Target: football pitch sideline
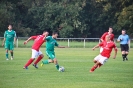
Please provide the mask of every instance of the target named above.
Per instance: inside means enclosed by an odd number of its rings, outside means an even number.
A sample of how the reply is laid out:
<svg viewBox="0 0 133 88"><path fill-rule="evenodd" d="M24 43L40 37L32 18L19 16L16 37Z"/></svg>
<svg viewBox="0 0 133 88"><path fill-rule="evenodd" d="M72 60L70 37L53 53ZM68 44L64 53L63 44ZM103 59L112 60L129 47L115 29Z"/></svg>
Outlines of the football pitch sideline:
<svg viewBox="0 0 133 88"><path fill-rule="evenodd" d="M55 48L56 57L58 61L60 66L64 66L65 68L65 72L61 72L57 71L54 65L55 64L49 64L42 67L40 66L41 62L39 62L38 67L40 68L36 69L31 65L30 65L28 70L23 69L24 65L31 56L31 49L29 48L15 48L14 53L14 60L8 60L8 62L5 58L5 52L4 48L0 48L0 88L133 88L133 47L130 51L128 57L129 61L122 61L122 57L121 54L120 49L118 49L118 53L116 59L112 59L113 55L113 51L110 58L105 64L105 65L98 68L92 73L89 72L90 68L94 65L93 60L94 57L99 54L99 48L94 51L91 50L91 48ZM43 60L48 58L45 53L45 49L43 48L40 50L43 52L44 56Z"/></svg>

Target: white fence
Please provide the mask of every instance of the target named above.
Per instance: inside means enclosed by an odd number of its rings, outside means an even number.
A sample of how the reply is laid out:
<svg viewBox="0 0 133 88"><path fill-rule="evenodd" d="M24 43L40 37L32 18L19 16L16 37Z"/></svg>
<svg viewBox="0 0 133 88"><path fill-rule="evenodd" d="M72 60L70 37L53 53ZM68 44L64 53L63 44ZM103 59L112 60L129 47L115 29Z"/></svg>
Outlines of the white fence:
<svg viewBox="0 0 133 88"><path fill-rule="evenodd" d="M61 45L70 47L75 48L91 48L100 42L100 39L98 38L57 38L58 43ZM31 47L33 43L33 41L31 41L26 45L27 46L23 45L23 42L27 39L29 38L27 37L18 37L16 42L16 46L17 48L20 47ZM133 49L133 44L131 42L133 42L133 39L129 39L132 41L129 43L129 47L132 47ZM118 48L119 47L119 43L117 41L116 43L116 38L115 41L116 44ZM0 41L2 45L2 43L3 37L0 37ZM44 44L43 46L45 46Z"/></svg>

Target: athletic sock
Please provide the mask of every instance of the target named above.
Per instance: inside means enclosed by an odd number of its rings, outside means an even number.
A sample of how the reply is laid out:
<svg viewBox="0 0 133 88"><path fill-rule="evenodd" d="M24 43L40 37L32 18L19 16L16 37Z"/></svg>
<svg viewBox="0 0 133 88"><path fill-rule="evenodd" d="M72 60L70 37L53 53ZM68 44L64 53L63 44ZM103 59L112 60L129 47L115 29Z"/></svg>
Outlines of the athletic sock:
<svg viewBox="0 0 133 88"><path fill-rule="evenodd" d="M49 64L49 61L47 60L43 60L42 63L45 64Z"/></svg>
<svg viewBox="0 0 133 88"><path fill-rule="evenodd" d="M125 54L122 54L123 60L124 62L125 58Z"/></svg>
<svg viewBox="0 0 133 88"><path fill-rule="evenodd" d="M6 53L6 58L8 58L8 53Z"/></svg>
<svg viewBox="0 0 133 88"><path fill-rule="evenodd" d="M129 54L125 54L126 61L127 59L128 61L127 55Z"/></svg>
<svg viewBox="0 0 133 88"><path fill-rule="evenodd" d="M13 57L13 52L11 52L11 56Z"/></svg>
<svg viewBox="0 0 133 88"><path fill-rule="evenodd" d="M35 59L29 59L27 63L26 63L24 67L28 67L34 60Z"/></svg>
<svg viewBox="0 0 133 88"><path fill-rule="evenodd" d="M59 65L57 63L55 66L57 69L58 71L59 69Z"/></svg>
<svg viewBox="0 0 133 88"><path fill-rule="evenodd" d="M36 64L44 57L41 56L40 55L34 63L35 64Z"/></svg>
<svg viewBox="0 0 133 88"><path fill-rule="evenodd" d="M96 66L94 65L91 69L91 71L93 71L99 66Z"/></svg>

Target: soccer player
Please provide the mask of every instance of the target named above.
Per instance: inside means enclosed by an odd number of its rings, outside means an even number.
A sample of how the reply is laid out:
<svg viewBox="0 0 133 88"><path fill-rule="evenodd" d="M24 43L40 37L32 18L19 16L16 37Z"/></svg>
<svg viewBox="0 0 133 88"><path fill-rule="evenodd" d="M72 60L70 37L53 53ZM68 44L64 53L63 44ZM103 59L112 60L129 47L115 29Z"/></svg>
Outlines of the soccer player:
<svg viewBox="0 0 133 88"><path fill-rule="evenodd" d="M24 41L24 44L27 44L29 40L30 41L30 40L34 40L34 42L32 46L32 55L31 58L27 62L23 68L23 69L28 69L28 66L36 59L36 60L33 65L35 68L38 68L37 63L45 56L42 54L42 52L39 50L41 46L45 42L45 39L49 33L47 31L44 31L42 35L36 35L36 36L32 36L25 41ZM38 57L38 58L37 57ZM37 59L36 58L37 58Z"/></svg>
<svg viewBox="0 0 133 88"><path fill-rule="evenodd" d="M13 60L13 55L14 45L16 41L16 33L13 29L12 31L12 25L8 25L8 30L5 31L4 35L4 39L2 45L3 46L5 46L6 52L6 60L9 60L8 53L9 50L11 54L11 60Z"/></svg>
<svg viewBox="0 0 133 88"><path fill-rule="evenodd" d="M105 41L105 37L108 35L110 35L110 40L113 41L114 41L114 34L111 32L113 32L113 28L111 27L110 26L108 32L106 32L102 35L100 39L102 42ZM103 48L104 47L100 47L100 52L102 52Z"/></svg>
<svg viewBox="0 0 133 88"><path fill-rule="evenodd" d="M56 40L55 39L57 38L58 34L57 32L53 32L52 35L53 36L49 36L44 39L47 41L46 44L46 53L49 58L48 60L43 60L41 66L43 66L45 64L54 63L56 68L57 68L58 71L59 69L59 65L57 60L55 56L54 47L55 46L59 47L60 48L66 48L63 46L59 46Z"/></svg>
<svg viewBox="0 0 133 88"><path fill-rule="evenodd" d="M94 47L93 50L96 50L94 49L100 46L101 47L102 46L103 47L103 51L97 56L94 58L94 61L95 65L91 68L90 72L92 72L98 67L102 66L109 58L113 48L114 48L115 52L115 54L113 58L115 59L117 54L117 48L114 42L110 40L110 35L108 35L105 37L106 41L104 41Z"/></svg>
<svg viewBox="0 0 133 88"><path fill-rule="evenodd" d="M122 34L118 37L117 41L120 42L121 51L122 53L123 61L125 61L125 59L128 60L127 56L129 52L129 46L128 45L130 41L129 37L126 33L126 30L122 30Z"/></svg>

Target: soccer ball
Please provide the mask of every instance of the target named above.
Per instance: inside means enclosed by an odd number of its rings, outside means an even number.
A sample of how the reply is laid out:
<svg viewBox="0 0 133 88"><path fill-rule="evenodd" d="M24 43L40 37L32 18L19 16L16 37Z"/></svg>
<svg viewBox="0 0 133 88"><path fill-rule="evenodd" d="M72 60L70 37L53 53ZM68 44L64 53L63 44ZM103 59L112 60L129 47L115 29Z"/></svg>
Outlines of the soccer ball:
<svg viewBox="0 0 133 88"><path fill-rule="evenodd" d="M62 66L60 66L59 69L60 72L64 72L65 70L66 69Z"/></svg>

